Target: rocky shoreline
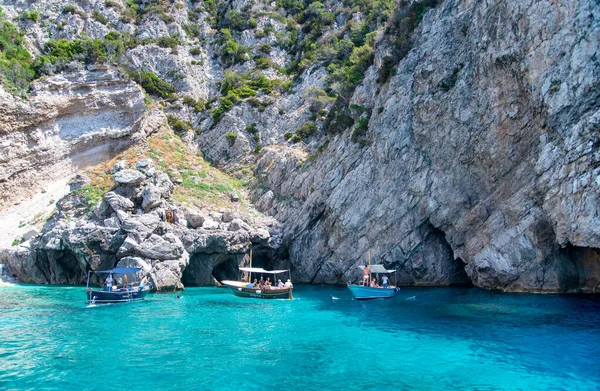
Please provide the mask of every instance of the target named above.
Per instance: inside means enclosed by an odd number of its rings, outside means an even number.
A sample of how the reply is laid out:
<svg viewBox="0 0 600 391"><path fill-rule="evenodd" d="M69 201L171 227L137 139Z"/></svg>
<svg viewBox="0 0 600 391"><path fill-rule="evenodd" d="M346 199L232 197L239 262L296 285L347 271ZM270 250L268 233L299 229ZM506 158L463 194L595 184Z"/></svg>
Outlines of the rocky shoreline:
<svg viewBox="0 0 600 391"><path fill-rule="evenodd" d="M257 254L274 252L281 246L281 228L274 219L250 215L234 210L197 210L182 206L172 201L174 185L167 174L155 168L150 160L139 160L130 169L125 162L119 162L111 169L116 187L104 195L102 201L95 206L76 193L90 180L79 175L70 182L72 192L56 203L58 211L46 222L41 232L22 243L0 253L0 260L20 281L41 284L83 284L88 270L100 270L124 266L141 267L139 278L146 277L158 291L181 290L186 285L209 285L216 279L237 278L237 267L247 262L250 248Z"/></svg>

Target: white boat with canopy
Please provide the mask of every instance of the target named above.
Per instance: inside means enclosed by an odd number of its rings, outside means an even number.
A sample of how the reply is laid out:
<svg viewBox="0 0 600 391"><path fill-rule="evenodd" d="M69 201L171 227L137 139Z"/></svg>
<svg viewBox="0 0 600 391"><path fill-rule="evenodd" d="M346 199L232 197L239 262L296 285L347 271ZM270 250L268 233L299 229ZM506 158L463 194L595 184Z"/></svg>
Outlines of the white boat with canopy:
<svg viewBox="0 0 600 391"><path fill-rule="evenodd" d="M248 273L247 281L241 281L225 280L220 282L229 289L234 296L269 299L293 299L292 293L293 287L291 283L291 276L289 270L267 270L263 268L249 267L240 267L239 271ZM288 273L288 279L286 283L283 287L277 287L276 285L256 284L252 283L252 274L258 274L262 276L267 275L273 275L273 283L275 283L277 275ZM250 252L250 266L252 261L252 252Z"/></svg>

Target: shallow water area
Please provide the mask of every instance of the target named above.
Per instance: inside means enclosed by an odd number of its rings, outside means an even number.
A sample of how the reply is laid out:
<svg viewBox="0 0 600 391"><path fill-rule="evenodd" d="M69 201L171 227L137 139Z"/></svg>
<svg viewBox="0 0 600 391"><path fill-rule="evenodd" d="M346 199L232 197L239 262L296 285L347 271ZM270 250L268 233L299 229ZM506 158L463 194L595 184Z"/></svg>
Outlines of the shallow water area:
<svg viewBox="0 0 600 391"><path fill-rule="evenodd" d="M360 390L374 388L405 390L596 390L600 388L600 299L596 296L575 296L508 294L461 288L404 288L394 300L354 301L346 288L299 286L294 291L294 301L238 298L219 288L189 288L177 299L175 294L153 294L141 303L87 306L83 287L16 285L0 288L0 389L91 390L118 387L142 389L229 389L262 390L272 388L291 390Z"/></svg>

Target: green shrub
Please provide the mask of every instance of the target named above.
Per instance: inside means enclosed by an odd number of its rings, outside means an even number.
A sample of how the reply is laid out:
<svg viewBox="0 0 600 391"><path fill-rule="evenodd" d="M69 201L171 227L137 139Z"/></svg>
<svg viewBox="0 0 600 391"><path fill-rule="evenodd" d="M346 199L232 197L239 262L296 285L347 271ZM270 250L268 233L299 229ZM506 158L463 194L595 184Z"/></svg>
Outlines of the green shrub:
<svg viewBox="0 0 600 391"><path fill-rule="evenodd" d="M183 103L187 105L188 106L193 108L195 112L200 112L204 110L205 106L204 102L201 99L197 100L189 96L187 96L183 98Z"/></svg>
<svg viewBox="0 0 600 391"><path fill-rule="evenodd" d="M352 134L352 139L354 142L358 142L362 145L366 145L366 133L368 129L368 124L369 118L364 117L360 117L358 122Z"/></svg>
<svg viewBox="0 0 600 391"><path fill-rule="evenodd" d="M112 0L105 0L104 3L104 5L108 8L119 8L119 4L116 2Z"/></svg>
<svg viewBox="0 0 600 391"><path fill-rule="evenodd" d="M135 80L139 82L143 89L150 94L156 95L163 98L168 99L173 97L176 91L175 87L158 77L157 75L150 71L140 71L138 72L134 71L130 72L130 76Z"/></svg>
<svg viewBox="0 0 600 391"><path fill-rule="evenodd" d="M256 123L252 123L252 124L247 125L245 129L250 133L253 134L257 134L258 132L258 130L256 126Z"/></svg>
<svg viewBox="0 0 600 391"><path fill-rule="evenodd" d="M77 6L70 4L63 6L62 13L64 14L69 13L74 14L78 12L78 10Z"/></svg>
<svg viewBox="0 0 600 391"><path fill-rule="evenodd" d="M270 54L272 50L272 48L270 44L266 43L258 46L258 50L263 53L268 54Z"/></svg>
<svg viewBox="0 0 600 391"><path fill-rule="evenodd" d="M257 20L253 18L250 18L247 23L247 28L250 29L255 29L257 26Z"/></svg>
<svg viewBox="0 0 600 391"><path fill-rule="evenodd" d="M20 16L21 19L24 20L30 20L34 22L35 23L37 23L39 19L40 13L38 10L34 10L30 11L24 11Z"/></svg>
<svg viewBox="0 0 600 391"><path fill-rule="evenodd" d="M325 121L324 126L325 131L330 134L335 134L340 133L354 124L354 118L350 115L349 110L343 98L339 97L334 104L329 113Z"/></svg>
<svg viewBox="0 0 600 391"><path fill-rule="evenodd" d="M179 119L173 115L169 114L168 116L167 114L167 120L172 129L176 132L181 133L185 132L191 129L192 129L192 127L191 123Z"/></svg>
<svg viewBox="0 0 600 391"><path fill-rule="evenodd" d="M255 59L255 62L256 68L261 69L267 69L271 67L276 68L277 68L277 65L273 63L274 62L270 59L265 57L260 57Z"/></svg>
<svg viewBox="0 0 600 391"><path fill-rule="evenodd" d="M92 16L95 20L104 25L106 25L108 22L108 18L95 9L92 14Z"/></svg>
<svg viewBox="0 0 600 391"><path fill-rule="evenodd" d="M300 136L303 140L313 135L318 131L318 127L317 126L314 122L308 121L304 123L303 123L300 128L296 130L296 134Z"/></svg>
<svg viewBox="0 0 600 391"><path fill-rule="evenodd" d="M200 55L201 51L200 47L191 47L189 51L191 55Z"/></svg>
<svg viewBox="0 0 600 391"><path fill-rule="evenodd" d="M3 20L3 15L0 11L0 79L5 88L10 92L17 95L24 95L28 90L31 82L36 75L34 62L26 47L22 32L15 26L11 23Z"/></svg>
<svg viewBox="0 0 600 391"><path fill-rule="evenodd" d="M270 24L269 24L264 27L263 32L265 35L266 36L273 32L274 30L274 26Z"/></svg>
<svg viewBox="0 0 600 391"><path fill-rule="evenodd" d="M177 37L164 36L159 38L157 42L158 46L162 47L163 48L175 48L179 45L182 44L181 40Z"/></svg>
<svg viewBox="0 0 600 391"><path fill-rule="evenodd" d="M200 27L198 24L190 23L183 23L182 28L185 32L189 38L197 38L201 36L201 32Z"/></svg>
<svg viewBox="0 0 600 391"><path fill-rule="evenodd" d="M310 104L309 108L312 113L317 113L323 109L329 104L335 101L335 98L329 97L325 91L314 87L310 87L305 94L307 100Z"/></svg>
<svg viewBox="0 0 600 391"><path fill-rule="evenodd" d="M232 132L228 132L225 134L225 138L229 141L230 145L233 145L235 142L237 138L237 134L236 134Z"/></svg>

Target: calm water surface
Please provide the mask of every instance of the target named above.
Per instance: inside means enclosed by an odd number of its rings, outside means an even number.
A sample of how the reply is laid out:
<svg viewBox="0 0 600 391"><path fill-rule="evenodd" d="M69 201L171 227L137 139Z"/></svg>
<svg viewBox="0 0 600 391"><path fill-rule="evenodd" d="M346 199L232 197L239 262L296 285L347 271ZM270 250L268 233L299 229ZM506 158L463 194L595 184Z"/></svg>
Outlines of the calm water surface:
<svg viewBox="0 0 600 391"><path fill-rule="evenodd" d="M297 286L294 301L270 301L236 298L219 288L190 288L177 300L174 295L151 295L145 302L88 307L84 304L84 288L21 285L0 289L0 389L72 390L121 389L150 390L163 389L276 390L367 390L596 390L600 389L600 297L515 295L481 291L476 289L404 288L395 300L363 302L354 301L346 288Z"/></svg>

